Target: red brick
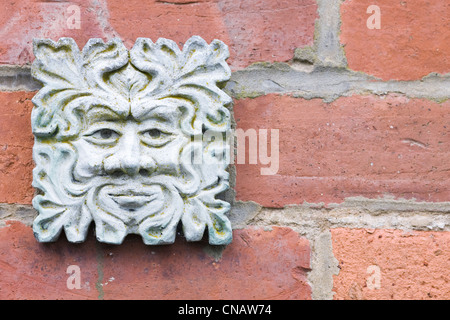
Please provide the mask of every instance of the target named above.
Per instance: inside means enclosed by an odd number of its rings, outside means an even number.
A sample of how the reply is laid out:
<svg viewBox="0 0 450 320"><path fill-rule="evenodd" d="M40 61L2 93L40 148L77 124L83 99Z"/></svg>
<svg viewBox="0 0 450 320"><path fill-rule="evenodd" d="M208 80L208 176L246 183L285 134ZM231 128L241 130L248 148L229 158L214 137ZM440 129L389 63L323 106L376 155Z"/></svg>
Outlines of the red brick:
<svg viewBox="0 0 450 320"><path fill-rule="evenodd" d="M391 79L404 80L410 80L419 79L432 72L443 73L450 73L450 59L448 53L450 49L450 4L446 1L416 0L393 1L389 0L349 0L342 3L341 8L341 42L344 46L348 63L350 69L367 73L385 80ZM380 8L381 16L381 29L367 29L366 22L371 15L365 12L370 5L376 5Z"/></svg>
<svg viewBox="0 0 450 320"><path fill-rule="evenodd" d="M34 93L30 92L0 92L0 197L0 202L30 204L35 191L31 186L34 163L32 159L33 136L31 130L31 124L30 119L32 106L31 99Z"/></svg>
<svg viewBox="0 0 450 320"><path fill-rule="evenodd" d="M0 64L25 64L34 60L32 44L33 38L50 38L57 41L60 37L73 37L79 44L83 46L89 38L109 38L115 35L113 31L106 21L106 12L102 10L102 6L95 1L84 1L78 0L67 2L18 0L16 1L4 1L0 15ZM72 5L79 5L81 17L81 29L69 29L67 25L67 20L72 16L72 12L67 9Z"/></svg>
<svg viewBox="0 0 450 320"><path fill-rule="evenodd" d="M318 18L316 1L302 0L275 1L271 0L249 0L245 1L219 0L217 5L221 10L227 33L230 39L230 62L232 69L237 69L259 61L286 61L293 58L293 53L296 47L302 47L313 44L315 20Z"/></svg>
<svg viewBox="0 0 450 320"><path fill-rule="evenodd" d="M168 299L310 299L310 289L306 279L306 272L309 267L310 250L308 242L290 229L275 227L272 232L254 229L235 230L233 242L223 252L220 259L215 260L205 252L205 243L189 243L178 241L175 246L148 248L138 239L127 246L118 247L110 258L105 258L104 278L112 277L116 280L103 287L106 299L145 299L149 298Z"/></svg>
<svg viewBox="0 0 450 320"><path fill-rule="evenodd" d="M128 47L132 46L137 37L147 37L155 41L160 37L172 39L182 45L190 36L199 35L209 42L216 38L229 44L231 56L229 62L234 70L258 61L285 61L291 59L295 48L313 44L314 25L317 14L317 6L315 0L304 0L277 2L262 0L232 1L228 0L176 1L105 0L100 2L92 0L88 1L76 0L68 2L48 2L19 0L6 2L0 16L0 64L25 64L33 60L32 45L32 38L49 38L56 40L63 36L73 37L81 48L89 38L102 38L106 40L116 36L122 38ZM81 8L81 29L68 29L67 20L71 15L66 8L75 4Z"/></svg>
<svg viewBox="0 0 450 320"><path fill-rule="evenodd" d="M8 226L0 229L0 300L26 300L83 299L96 299L98 295L95 285L97 280L97 271L96 258L97 252L94 241L90 241L82 244L72 244L62 241L46 244L38 243L34 238L31 228L26 226L19 222L11 222ZM68 274L66 269L71 265L76 265L80 267L81 275L81 289L67 289Z"/></svg>
<svg viewBox="0 0 450 320"><path fill-rule="evenodd" d="M165 246L145 246L139 237L128 237L122 245L116 246L97 243L92 233L84 244L69 244L63 237L54 243L40 244L34 239L31 228L17 222L10 222L10 226L0 229L0 299L97 299L149 299L153 300L168 299L310 299L311 291L305 275L309 269L310 251L309 242L288 228L274 227L272 231L265 231L261 229L250 229L234 230L234 241L225 248L216 248L214 255L211 248L205 241L189 243L179 236L174 244ZM76 265L80 267L82 288L69 290L65 285L69 276L66 272L69 265Z"/></svg>
<svg viewBox="0 0 450 320"><path fill-rule="evenodd" d="M348 229L332 229L333 254L339 262L340 274L334 277L334 299L381 299L385 300L420 299L429 299L448 300L450 296L450 279L448 271L450 267L450 232L442 232L387 230Z"/></svg>
<svg viewBox="0 0 450 320"><path fill-rule="evenodd" d="M234 111L237 127L243 129L279 129L279 169L276 175L261 175L260 169L269 165L238 164L236 168L236 199L246 201L252 200L270 208L307 202L341 203L346 197L359 196L374 198L390 195L398 198L415 199L423 201L450 201L450 181L447 176L450 165L450 141L448 137L450 125L450 102L438 103L421 99L409 99L402 96L391 95L384 97L370 96L359 96L343 97L328 104L319 99L308 100L271 94L253 99L242 99L235 102Z"/></svg>

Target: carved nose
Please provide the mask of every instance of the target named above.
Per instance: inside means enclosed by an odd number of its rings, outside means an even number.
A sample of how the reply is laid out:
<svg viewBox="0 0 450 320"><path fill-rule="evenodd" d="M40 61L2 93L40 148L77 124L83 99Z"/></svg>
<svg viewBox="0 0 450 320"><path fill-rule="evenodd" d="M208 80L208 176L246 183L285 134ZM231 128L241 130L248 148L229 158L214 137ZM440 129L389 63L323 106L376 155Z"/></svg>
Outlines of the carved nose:
<svg viewBox="0 0 450 320"><path fill-rule="evenodd" d="M142 154L139 138L132 133L125 133L120 139L117 151L104 160L104 167L107 174L114 175L126 174L132 176L139 174L146 176L150 175L156 168L156 163L150 156Z"/></svg>
<svg viewBox="0 0 450 320"><path fill-rule="evenodd" d="M120 165L123 172L129 175L135 175L139 172L140 166L140 156L141 158L139 147L139 140L131 134L125 134L122 139L119 149Z"/></svg>

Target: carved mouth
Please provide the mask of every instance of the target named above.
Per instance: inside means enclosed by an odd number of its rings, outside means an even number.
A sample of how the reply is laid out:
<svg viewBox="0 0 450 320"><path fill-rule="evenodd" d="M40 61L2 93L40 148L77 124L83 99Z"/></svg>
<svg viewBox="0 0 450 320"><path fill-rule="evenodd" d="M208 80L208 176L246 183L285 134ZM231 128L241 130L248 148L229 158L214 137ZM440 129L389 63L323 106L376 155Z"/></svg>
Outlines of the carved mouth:
<svg viewBox="0 0 450 320"><path fill-rule="evenodd" d="M134 210L144 206L158 198L158 193L151 193L135 192L131 190L125 193L124 192L118 193L107 193L110 198L122 208L130 211L134 211Z"/></svg>
<svg viewBox="0 0 450 320"><path fill-rule="evenodd" d="M99 211L104 212L130 225L138 224L144 219L161 211L164 205L166 198L164 191L161 185L154 184L150 185L146 185L139 183L129 183L124 185L110 184L101 187L95 200L100 209Z"/></svg>

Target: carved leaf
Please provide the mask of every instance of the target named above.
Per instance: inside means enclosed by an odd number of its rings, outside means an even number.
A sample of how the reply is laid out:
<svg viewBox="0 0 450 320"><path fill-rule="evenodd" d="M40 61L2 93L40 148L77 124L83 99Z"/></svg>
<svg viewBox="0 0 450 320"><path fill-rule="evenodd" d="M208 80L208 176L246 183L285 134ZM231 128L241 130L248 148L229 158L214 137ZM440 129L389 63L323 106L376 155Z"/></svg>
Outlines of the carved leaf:
<svg viewBox="0 0 450 320"><path fill-rule="evenodd" d="M33 205L39 213L33 224L33 229L37 238L43 242L55 241L64 227L68 240L74 242L80 242L84 240L86 231L92 219L91 215L87 212L81 210L82 206L84 191L76 188L73 183L66 183L71 180L71 173L76 157L73 150L64 144L60 144L53 147L37 144L34 148L34 152L33 156L36 163L36 167L33 171L33 186L42 193L34 197L33 201Z"/></svg>
<svg viewBox="0 0 450 320"><path fill-rule="evenodd" d="M54 90L58 90L71 88L82 89L85 85L84 79L81 69L83 62L80 52L77 45L73 39L69 38L62 38L57 42L47 39L34 39L33 44L34 48L35 60L32 67L32 76L43 83L44 87L50 87Z"/></svg>

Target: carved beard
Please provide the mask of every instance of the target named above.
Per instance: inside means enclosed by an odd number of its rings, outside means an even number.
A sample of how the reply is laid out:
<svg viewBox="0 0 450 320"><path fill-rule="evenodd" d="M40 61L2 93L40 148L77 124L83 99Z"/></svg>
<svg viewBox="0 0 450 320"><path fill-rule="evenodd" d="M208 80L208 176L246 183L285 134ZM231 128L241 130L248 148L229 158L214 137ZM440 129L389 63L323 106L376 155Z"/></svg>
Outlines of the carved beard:
<svg viewBox="0 0 450 320"><path fill-rule="evenodd" d="M147 179L140 177L136 179L118 179L97 177L86 197L86 205L91 213L96 225L96 236L99 241L110 243L120 243L127 233L141 234L145 244L165 244L174 242L176 234L176 228L181 218L183 203L180 192L170 181L176 177L170 179L166 176L154 176L153 178Z"/></svg>
<svg viewBox="0 0 450 320"><path fill-rule="evenodd" d="M64 227L67 238L72 242L81 242L85 240L87 229L92 220L94 220L97 239L102 242L114 244L122 243L126 235L131 233L140 234L145 244L169 244L174 242L178 224L186 211L185 206L192 205L189 199L182 200L187 195L196 195L200 184L200 175L193 166L185 162L191 155L193 143L189 143L181 152L180 171L182 175L178 176L154 173L150 176L139 175L132 177L124 175L118 176L101 174L83 178L82 180L74 178L78 156L76 148L71 143L57 143L52 146L36 144L34 148L36 163L34 186L43 192L33 200L33 204L40 213L34 224L35 235L42 241L55 241ZM199 234L203 236L203 229L199 228ZM65 221L64 226L59 221Z"/></svg>
<svg viewBox="0 0 450 320"><path fill-rule="evenodd" d="M186 161L191 155L193 144L189 143L179 150L179 156L171 166L171 170L167 168L158 168L151 174L140 173L129 175L121 171L109 172L92 170L90 176L85 176L80 182L85 185L88 191L85 197L85 204L95 222L97 239L102 242L120 244L126 235L132 233L141 235L145 244L166 244L173 243L175 239L177 226L182 217L185 205L183 198L198 193L201 181L200 175L194 166L190 166ZM77 176L77 165L74 169L75 176Z"/></svg>

